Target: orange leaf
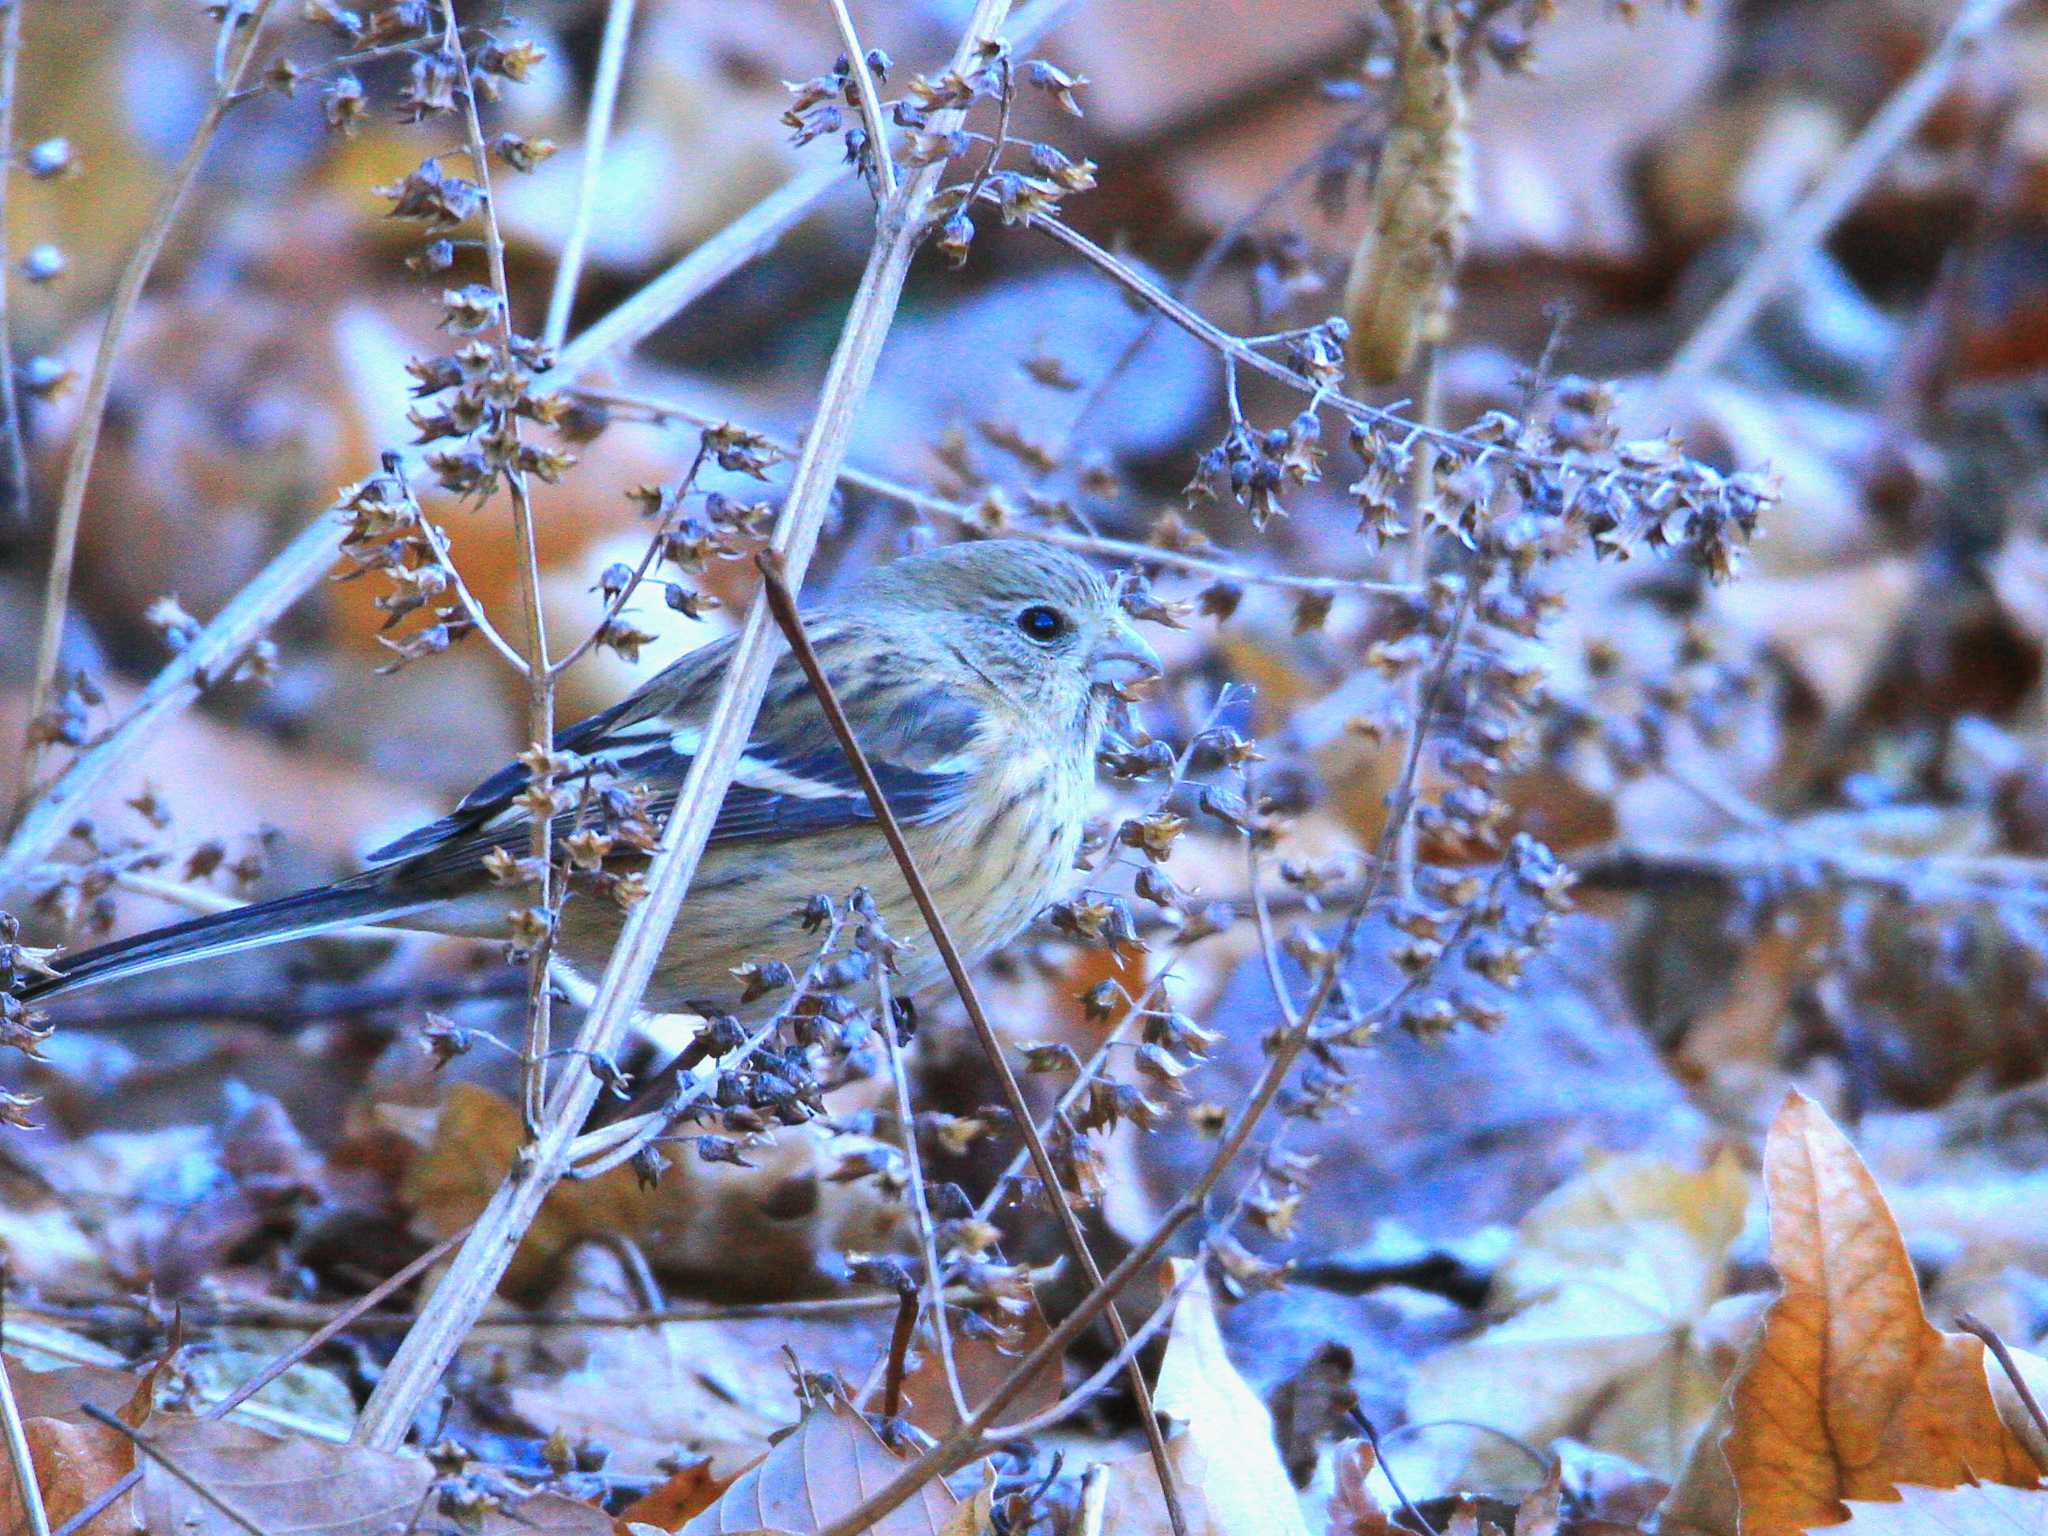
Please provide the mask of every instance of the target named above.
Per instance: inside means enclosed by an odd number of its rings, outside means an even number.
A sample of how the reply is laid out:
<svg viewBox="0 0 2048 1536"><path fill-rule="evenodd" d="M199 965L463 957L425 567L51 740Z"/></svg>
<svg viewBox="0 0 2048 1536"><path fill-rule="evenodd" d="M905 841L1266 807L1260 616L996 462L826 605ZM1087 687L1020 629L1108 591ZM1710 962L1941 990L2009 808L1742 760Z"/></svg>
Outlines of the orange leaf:
<svg viewBox="0 0 2048 1536"><path fill-rule="evenodd" d="M503 1097L473 1084L453 1083L435 1126L432 1144L414 1163L405 1180L404 1196L436 1236L447 1236L473 1221L496 1191L526 1137L519 1110ZM506 1288L517 1293L544 1279L564 1252L580 1240L615 1233L639 1233L645 1228L655 1200L628 1168L617 1168L591 1180L563 1184L550 1194L507 1271Z"/></svg>
<svg viewBox="0 0 2048 1536"><path fill-rule="evenodd" d="M630 1524L639 1523L674 1532L687 1521L713 1504L727 1484L713 1473L711 1458L705 1457L684 1467L623 1510L618 1518L618 1528L623 1532Z"/></svg>
<svg viewBox="0 0 2048 1536"><path fill-rule="evenodd" d="M1783 1284L1731 1399L1731 1428L1722 1446L1739 1497L1742 1536L1784 1536L1845 1520L1844 1499L1888 1499L1902 1482L1949 1487L1979 1479L2029 1487L2040 1475L2024 1447L2000 1420L1986 1380L1981 1342L1969 1336L1944 1334L1926 1321L1918 1285L1895 1220L1872 1176L1846 1138L1816 1105L1795 1092L1770 1128L1765 1159L1773 1263Z"/></svg>

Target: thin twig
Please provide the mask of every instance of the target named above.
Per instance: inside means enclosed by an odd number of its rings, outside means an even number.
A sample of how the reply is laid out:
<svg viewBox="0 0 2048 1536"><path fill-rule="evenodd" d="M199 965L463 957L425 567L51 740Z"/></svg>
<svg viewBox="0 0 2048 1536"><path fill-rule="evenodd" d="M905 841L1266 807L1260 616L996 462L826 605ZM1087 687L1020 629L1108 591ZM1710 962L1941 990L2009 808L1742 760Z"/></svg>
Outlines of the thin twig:
<svg viewBox="0 0 2048 1536"><path fill-rule="evenodd" d="M337 560L335 529L323 514L286 546L161 670L118 724L74 757L57 780L35 802L0 854L0 894L18 885L60 844L110 778L138 757L155 729L203 691L200 683L226 676L288 609L318 585Z"/></svg>
<svg viewBox="0 0 2048 1536"><path fill-rule="evenodd" d="M1348 1415L1360 1429L1372 1449L1376 1461L1403 1508L1428 1536L1438 1536L1436 1528L1409 1498L1396 1476L1383 1451L1377 1427L1355 1402L1348 1410Z"/></svg>
<svg viewBox="0 0 2048 1536"><path fill-rule="evenodd" d="M1065 1196L1055 1167L1004 1052L1003 1043L990 1022L944 918L930 892L885 795L809 639L793 594L783 579L779 561L772 551L757 556L765 596L863 790L902 876L911 893L997 1079L1069 1249L1092 1287L1102 1286L1102 1274ZM1127 1363L1128 1380L1152 1454L1175 1536L1186 1536L1187 1528L1173 1468L1142 1373L1134 1358ZM1103 1311L1118 1350L1127 1349L1130 1337L1114 1305Z"/></svg>
<svg viewBox="0 0 2048 1536"><path fill-rule="evenodd" d="M826 0L840 37L859 98L859 106L869 142L868 162L873 168L880 201L887 202L897 191L897 176L889 146L889 130L873 75L846 0Z"/></svg>
<svg viewBox="0 0 2048 1536"><path fill-rule="evenodd" d="M465 1228L443 1240L360 1297L343 1306L305 1338L301 1340L218 1403L208 1408L200 1417L217 1421L242 1406L257 1392L331 1340L451 1251L469 1230ZM137 1466L69 1519L56 1536L67 1536L90 1525L97 1515L139 1484L143 1473Z"/></svg>
<svg viewBox="0 0 2048 1536"><path fill-rule="evenodd" d="M585 1059L610 1055L634 1019L696 870L718 812L747 743L781 645L763 596L751 605L704 726L703 738L647 873L648 894L628 916L574 1043ZM571 1072L556 1078L538 1136L514 1163L379 1382L359 1422L360 1442L394 1450L484 1308L546 1196L566 1168L566 1153L603 1087L593 1072ZM822 529L858 410L865 398L943 170L933 165L911 177L879 218L877 236L830 366L771 542L799 583ZM964 68L983 39L997 36L1008 10L1007 0L978 0L955 60ZM942 113L933 117L935 128L950 129L958 115Z"/></svg>
<svg viewBox="0 0 2048 1536"><path fill-rule="evenodd" d="M970 1418L852 1510L825 1525L816 1536L856 1536L909 1499L931 1478L949 1474L985 1453L989 1443L984 1438L997 1413L1104 1313L1115 1297L1158 1258L1182 1227L1199 1213L1274 1102L1312 1038L1317 1021L1334 996L1390 860L1395 823L1411 812L1422 746L1449 673L1458 632L1470 607L1469 592L1435 669L1393 799L1393 809L1372 861L1372 876L1349 909L1300 1022L1276 1044L1250 1094L1201 1172L1155 1223L1152 1230L1011 1371Z"/></svg>
<svg viewBox="0 0 2048 1536"><path fill-rule="evenodd" d="M1948 29L1917 69L1892 95L1796 208L1776 223L1766 243L1674 356L1641 408L1645 420L1660 416L1722 361L1767 304L1846 213L1943 96L1955 71L2015 6L2019 0L1965 0Z"/></svg>
<svg viewBox="0 0 2048 1536"><path fill-rule="evenodd" d="M1437 447L1426 439L1417 448L1411 470L1408 513L1410 522L1406 544L1406 575L1411 586L1422 587L1428 572L1429 536L1436 509ZM1424 361L1424 386L1418 419L1425 427L1438 428L1442 425L1442 388L1441 347L1433 342L1427 346ZM1418 846L1418 830L1413 818L1407 818L1400 827L1395 846L1395 892L1401 900L1413 895ZM1419 670L1411 669L1402 680L1403 709L1412 725L1419 707L1422 682Z"/></svg>
<svg viewBox="0 0 2048 1536"><path fill-rule="evenodd" d="M768 252L832 194L851 183L842 165L825 162L797 174L680 259L567 344L561 351L552 377L565 382L581 377L641 343L680 312L747 264ZM1079 0L1040 0L1021 9L1005 30L1013 48L1027 48L1063 19Z"/></svg>
<svg viewBox="0 0 2048 1536"><path fill-rule="evenodd" d="M881 1412L884 1417L893 1419L899 1416L901 1407L902 1385L905 1378L908 1354L919 1312L918 1296L915 1289L905 1289L897 1299L897 1309L886 1354L883 1378Z"/></svg>
<svg viewBox="0 0 2048 1536"><path fill-rule="evenodd" d="M1978 1337L1990 1351L2005 1374L2045 1444L2048 1444L2048 1417L2006 1343L1998 1333L1972 1314L1965 1311L1955 1319L1957 1327ZM2048 1474L2048 1464L2039 1468L2044 1474ZM2035 1455L2038 1465L2039 1457L2029 1446L2030 1455Z"/></svg>
<svg viewBox="0 0 2048 1536"><path fill-rule="evenodd" d="M623 587L611 597L598 624L573 647L552 664L557 677L564 673L599 643L646 580L662 550L670 525L671 515L662 517L635 567ZM710 451L708 442L700 440L697 452L674 494L673 506L679 512L686 499L693 491Z"/></svg>
<svg viewBox="0 0 2048 1536"><path fill-rule="evenodd" d="M1005 536L1028 538L1113 561L1152 564L1226 580L1291 590L1357 595L1409 595L1413 589L1404 584L1354 577L1304 575L1260 569L1239 563L1227 550L1196 553L1045 526L1020 524L1001 528ZM849 467L841 470L840 483L902 504L921 515L939 517L979 533L988 523L979 507L945 498L865 470ZM577 387L574 393L600 404L640 411L655 425L677 420L704 427L728 424L728 417L682 402L611 390ZM786 446L769 434L754 433L771 447L787 452Z"/></svg>
<svg viewBox="0 0 2048 1536"><path fill-rule="evenodd" d="M583 268L604 158L606 153L633 22L636 0L610 0L593 82L575 210L555 274L542 336L545 346L558 350L565 340L576 293Z"/></svg>
<svg viewBox="0 0 2048 1536"><path fill-rule="evenodd" d="M12 267L0 267L0 530L23 527L28 520L28 467L18 408L9 317L8 290ZM17 70L21 36L21 11L25 0L0 0L0 262L9 249L8 184L13 161Z"/></svg>
<svg viewBox="0 0 2048 1536"><path fill-rule="evenodd" d="M481 1322L466 1343L495 1344L531 1331L580 1328L614 1330L653 1327L667 1324L789 1318L814 1320L856 1316L892 1308L897 1300L893 1291L756 1303L683 1302L617 1314L547 1311L492 1318ZM263 1331L294 1331L327 1323L333 1315L329 1306L278 1299L211 1307L182 1306L178 1316L188 1329L227 1328ZM63 1304L33 1298L11 1302L11 1310L32 1317L48 1317L80 1327L132 1329L140 1316L154 1319L147 1306L124 1297ZM348 1319L351 1329L384 1332L411 1327L421 1314L415 1310L365 1311ZM970 1286L948 1286L944 1295L950 1307L971 1304L978 1294Z"/></svg>
<svg viewBox="0 0 2048 1536"><path fill-rule="evenodd" d="M22 1418L4 1361L0 1361L0 1431L4 1431L7 1454L14 1474L22 1507L26 1513L29 1536L51 1536L48 1516Z"/></svg>
<svg viewBox="0 0 2048 1536"><path fill-rule="evenodd" d="M945 1281L929 1199L907 1069L897 1031L886 965L876 966L880 1031L883 1037L895 1095L896 1112L904 1148L915 1230L925 1271L924 1295L928 1298L928 1309L944 1376L958 1418L965 1419L970 1411L959 1375L945 1300Z"/></svg>
<svg viewBox="0 0 2048 1536"><path fill-rule="evenodd" d="M1020 222L1082 257L1131 294L1220 354L1310 397L1315 405L1331 408L1354 422L1399 434L1404 444L1432 443L1442 450L1478 460L1490 458L1539 470L1555 471L1581 468L1582 456L1575 451L1547 452L1512 442L1489 442L1456 430L1426 426L1393 408L1373 405L1333 389L1231 333L1153 283L1124 260L1054 216L1031 213ZM1668 468L1640 468L1624 464L1584 468L1607 486L1622 487L1647 500L1660 500L1669 493L1671 473Z"/></svg>
<svg viewBox="0 0 2048 1536"><path fill-rule="evenodd" d="M1106 1463L1097 1462L1088 1467L1082 1478L1080 1492L1080 1504L1073 1536L1105 1536L1105 1525L1111 1467Z"/></svg>
<svg viewBox="0 0 2048 1536"><path fill-rule="evenodd" d="M989 1429L984 1436L990 1443L1007 1443L1041 1436L1084 1408L1136 1359L1147 1343L1171 1322L1179 1299L1204 1273L1201 1262L1189 1263L1181 1277L1126 1343L1091 1375L1049 1407L1025 1419Z"/></svg>
<svg viewBox="0 0 2048 1536"><path fill-rule="evenodd" d="M432 1246L375 1287L336 1311L326 1322L260 1370L219 1403L208 1409L204 1417L218 1419L237 1407L355 1323L357 1319L445 1258L470 1230L466 1226Z"/></svg>
<svg viewBox="0 0 2048 1536"><path fill-rule="evenodd" d="M553 789L555 677L551 668L534 518L527 475L509 462L503 472L511 507L527 627L523 671L528 687L527 736L537 757L532 774L535 797ZM527 1039L522 1085L522 1106L529 1137L536 1133L546 1094L552 1043L553 990L549 980L557 920L564 896L564 884L553 858L553 816L539 812L530 817L529 854L539 875L543 907L550 921L527 955ZM467 55L461 44L453 0L442 0L445 56L456 66L462 100L466 150L481 196L481 217L490 282L496 301L498 364L508 372L513 369L516 340L503 239L477 100ZM507 412L507 429L516 450L523 430L517 413Z"/></svg>
<svg viewBox="0 0 2048 1536"><path fill-rule="evenodd" d="M226 1502L147 1438L113 1414L93 1404L82 1403L79 1410L92 1420L117 1431L129 1439L143 1456L161 1466L165 1471L237 1527L253 1536L268 1536L261 1528Z"/></svg>
<svg viewBox="0 0 2048 1536"><path fill-rule="evenodd" d="M108 403L118 347L184 200L232 102L231 98L255 53L272 0L258 0L248 12L247 36L233 57L117 283L91 366L56 511L27 711L21 774L11 823L19 823L36 797L37 769L45 743L38 736L58 671L84 499Z"/></svg>

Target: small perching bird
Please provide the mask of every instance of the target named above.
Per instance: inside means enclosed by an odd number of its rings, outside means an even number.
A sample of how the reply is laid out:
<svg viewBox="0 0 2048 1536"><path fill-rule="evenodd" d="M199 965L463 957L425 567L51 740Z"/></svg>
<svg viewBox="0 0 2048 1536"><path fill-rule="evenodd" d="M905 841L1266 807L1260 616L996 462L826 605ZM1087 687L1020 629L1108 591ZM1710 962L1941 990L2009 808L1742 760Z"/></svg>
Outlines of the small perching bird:
<svg viewBox="0 0 2048 1536"><path fill-rule="evenodd" d="M1079 557L1036 541L998 540L936 548L876 568L806 618L806 628L941 912L969 962L1009 941L1059 890L1078 853L1105 719L1115 688L1158 673L1157 657L1125 616L1110 585ZM887 929L916 943L903 963L906 992L944 974L860 785L793 655L778 659L751 738L644 1000L650 1012L738 1011L744 987L734 968L779 960L799 972L818 947L805 915L814 898L869 887ZM336 883L89 949L25 989L27 1000L345 927L377 923L457 936L504 938L514 910L531 907L534 892L515 873L530 851L535 800L528 766L513 763L484 781L447 816L375 852L368 870ZM676 801L733 646L728 638L684 657L622 702L559 733L553 837L600 892L577 891L562 909L555 953L571 975L589 981L603 966L624 921L616 871L639 861Z"/></svg>

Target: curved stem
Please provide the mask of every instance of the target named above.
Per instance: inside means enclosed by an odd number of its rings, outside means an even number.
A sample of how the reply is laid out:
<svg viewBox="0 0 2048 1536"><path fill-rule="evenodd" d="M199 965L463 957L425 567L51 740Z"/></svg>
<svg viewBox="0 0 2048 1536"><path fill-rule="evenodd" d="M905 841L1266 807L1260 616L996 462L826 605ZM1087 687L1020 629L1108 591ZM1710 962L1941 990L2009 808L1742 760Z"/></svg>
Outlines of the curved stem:
<svg viewBox="0 0 2048 1536"><path fill-rule="evenodd" d="M11 824L18 824L37 795L36 772L44 743L38 737L40 723L48 708L60 658L84 498L105 417L118 348L146 284L162 252L181 205L233 101L234 94L256 50L272 0L259 0L247 13L247 36L235 51L209 105L156 204L137 247L121 274L96 348L58 501L27 710L22 771Z"/></svg>

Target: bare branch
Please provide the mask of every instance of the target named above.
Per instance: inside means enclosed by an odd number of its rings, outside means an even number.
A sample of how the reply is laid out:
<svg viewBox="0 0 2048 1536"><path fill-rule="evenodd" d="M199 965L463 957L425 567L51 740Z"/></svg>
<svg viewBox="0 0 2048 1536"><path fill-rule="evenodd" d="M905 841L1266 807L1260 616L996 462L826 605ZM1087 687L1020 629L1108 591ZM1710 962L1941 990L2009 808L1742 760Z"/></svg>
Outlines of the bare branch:
<svg viewBox="0 0 2048 1536"><path fill-rule="evenodd" d="M256 643L294 603L320 583L338 560L336 531L324 516L316 519L262 569L153 679L121 722L74 757L61 776L31 806L0 855L0 893L17 885L58 846L110 777L137 758L158 726L204 691L203 687L230 673Z"/></svg>
<svg viewBox="0 0 2048 1536"><path fill-rule="evenodd" d="M859 107L867 133L869 162L873 167L879 195L883 202L894 196L897 188L897 176L889 146L889 131L874 78L846 0L826 0L848 60L848 66L860 98Z"/></svg>
<svg viewBox="0 0 2048 1536"><path fill-rule="evenodd" d="M17 399L9 319L8 290L9 272L0 269L0 529L19 528L28 520L28 468ZM21 9L26 0L0 0L0 169L13 167L17 68L21 37ZM9 251L7 175L0 172L0 254Z"/></svg>
<svg viewBox="0 0 2048 1536"><path fill-rule="evenodd" d="M636 0L610 0L593 83L575 211L557 266L542 337L549 349L560 349L566 337L571 313L584 262L596 198L633 22Z"/></svg>
<svg viewBox="0 0 2048 1536"><path fill-rule="evenodd" d="M92 363L57 508L29 699L22 771L12 821L18 824L36 795L37 770L43 745L36 732L48 706L58 667L84 499L111 390L113 371L119 345L184 199L233 101L234 93L254 55L272 0L258 0L247 11L247 34L225 72L117 284Z"/></svg>
<svg viewBox="0 0 2048 1536"><path fill-rule="evenodd" d="M1919 126L1946 91L1956 68L1987 38L2019 0L1965 0L1948 29L1917 70L1896 91L1844 151L1823 179L1790 214L1776 223L1767 242L1671 360L1638 411L1645 420L1654 420L1721 363L1761 311L1859 198L1875 176Z"/></svg>
<svg viewBox="0 0 2048 1536"><path fill-rule="evenodd" d="M0 1433L4 1433L7 1454L17 1486L21 1506L25 1510L29 1536L51 1536L48 1516L22 1418L4 1362L0 1362Z"/></svg>

